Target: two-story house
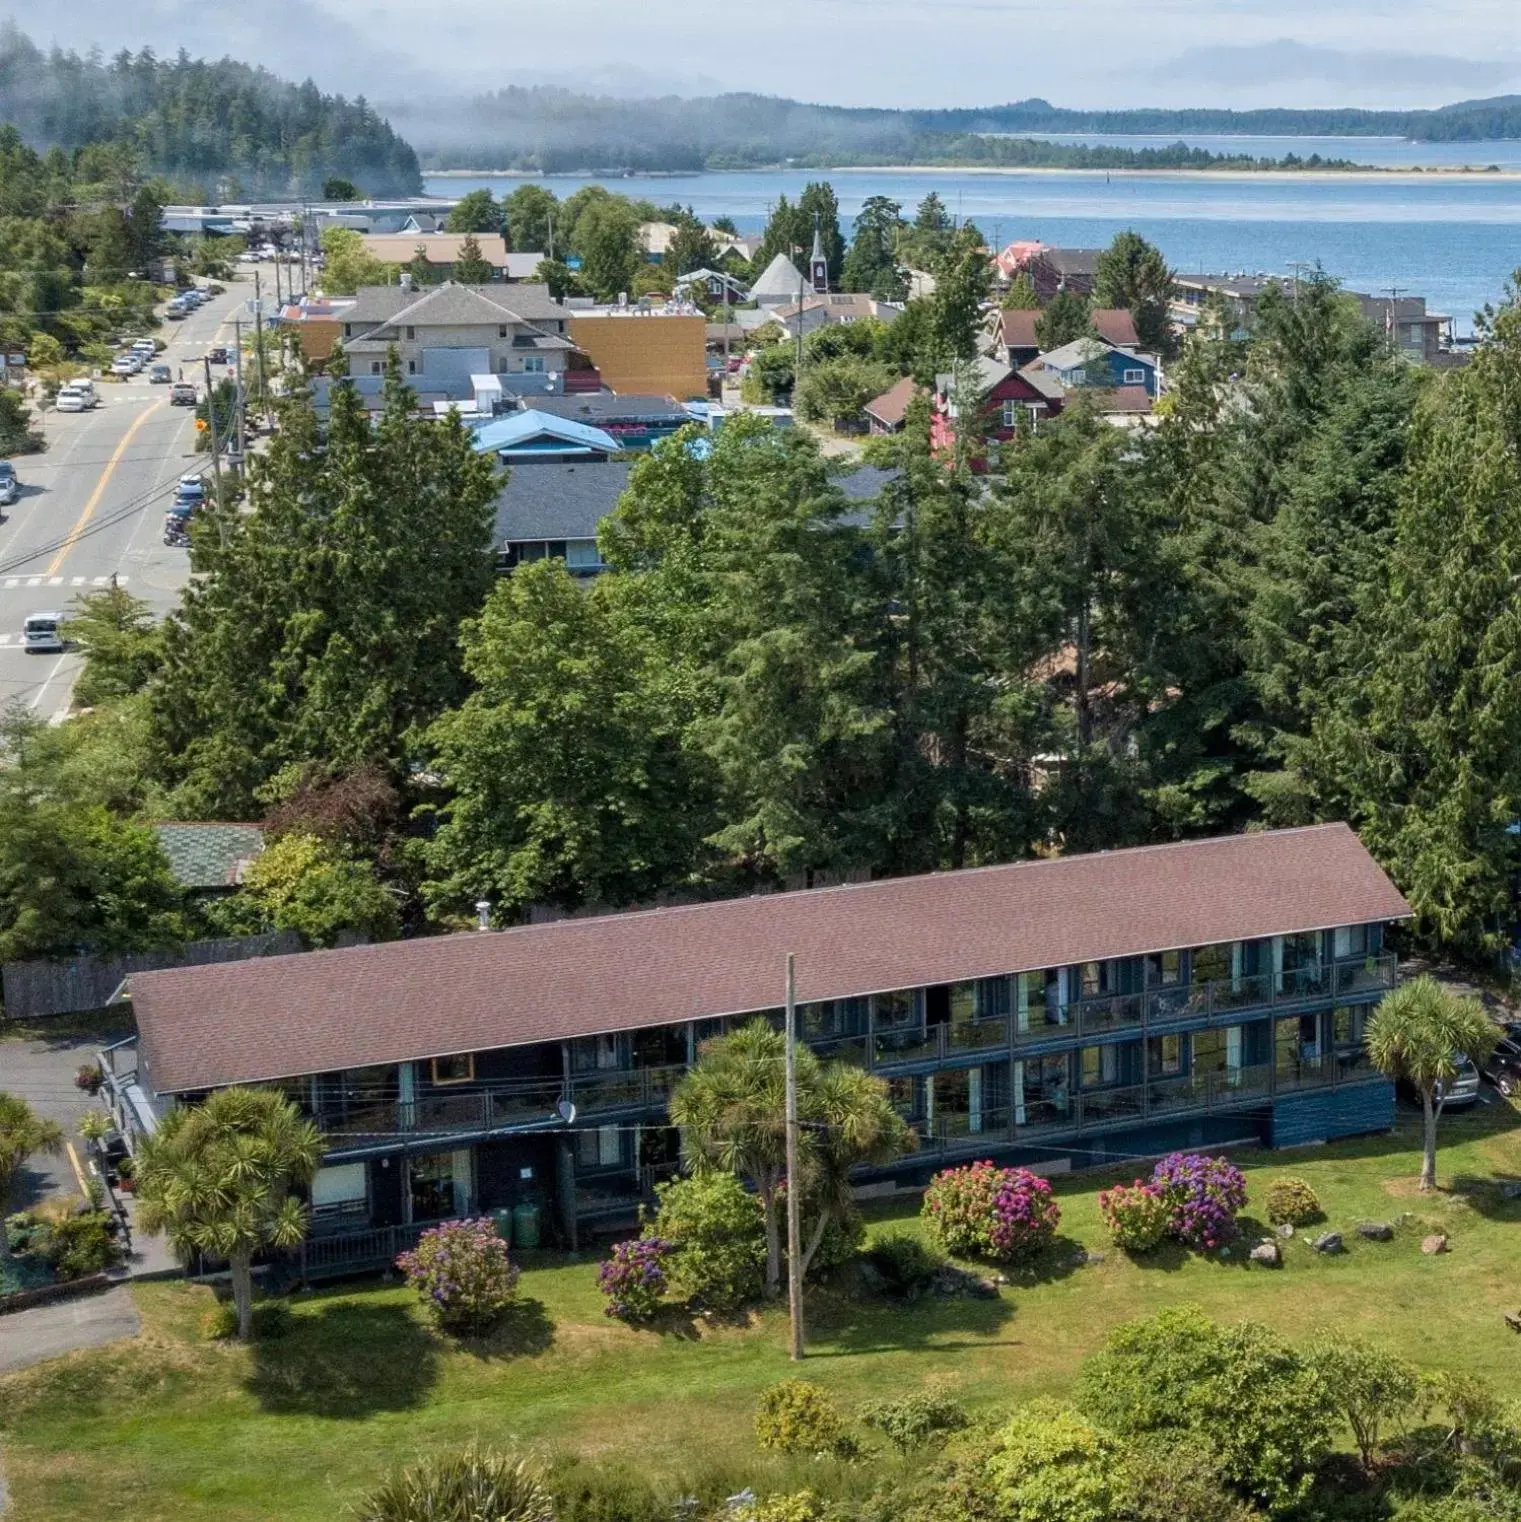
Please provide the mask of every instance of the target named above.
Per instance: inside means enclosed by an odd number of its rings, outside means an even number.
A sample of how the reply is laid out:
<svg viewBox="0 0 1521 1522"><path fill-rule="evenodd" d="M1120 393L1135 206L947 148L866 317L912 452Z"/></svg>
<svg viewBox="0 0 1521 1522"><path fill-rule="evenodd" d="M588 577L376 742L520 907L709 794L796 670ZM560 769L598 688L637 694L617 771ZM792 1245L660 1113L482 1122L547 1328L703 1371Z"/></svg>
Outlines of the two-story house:
<svg viewBox="0 0 1521 1522"><path fill-rule="evenodd" d="M990 356L979 356L966 370L983 413L979 431L991 442L1006 442L1014 437L1016 429L1026 420L1034 425L1062 411L1063 393L1059 383L1038 373L1021 372ZM931 398L931 448L942 453L955 446L960 412L968 400L957 392L955 375L939 374ZM983 469L983 462L973 461L973 469Z"/></svg>
<svg viewBox="0 0 1521 1522"><path fill-rule="evenodd" d="M394 347L403 373L420 391L462 398L474 396L471 376L495 375L504 391L532 395L563 390L563 377L576 345L568 335L568 315L543 285L467 286L449 283L419 291L403 285L362 288L352 305L341 313L341 341L355 380L383 375L388 355Z"/></svg>
<svg viewBox="0 0 1521 1522"><path fill-rule="evenodd" d="M1397 976L1383 936L1410 908L1346 825L1332 824L344 949L131 975L137 1039L108 1052L108 1097L133 1135L152 1130L164 1112L236 1083L278 1086L323 1129L327 1151L312 1190L316 1222L301 1265L308 1275L386 1263L431 1221L534 1201L551 1210L563 1241L603 1224L627 1224L655 1178L679 1165L680 1141L667 1122L667 1096L709 1038L752 1018L780 1021L788 953L796 957L799 1036L824 1058L858 1064L880 1077L920 1140L920 1150L869 1176L881 1187L918 1186L949 1161L989 1156L1054 1172L1192 1147L1295 1145L1387 1129L1393 1122L1393 1088L1371 1066L1362 1041L1368 1014Z"/></svg>
<svg viewBox="0 0 1521 1522"><path fill-rule="evenodd" d="M1030 368L1036 367L1055 377L1066 391L1089 388L1113 391L1123 388L1140 388L1153 401L1159 392L1159 366L1155 357L1131 348L1125 348L1092 336L1079 338L1057 349L1041 354Z"/></svg>

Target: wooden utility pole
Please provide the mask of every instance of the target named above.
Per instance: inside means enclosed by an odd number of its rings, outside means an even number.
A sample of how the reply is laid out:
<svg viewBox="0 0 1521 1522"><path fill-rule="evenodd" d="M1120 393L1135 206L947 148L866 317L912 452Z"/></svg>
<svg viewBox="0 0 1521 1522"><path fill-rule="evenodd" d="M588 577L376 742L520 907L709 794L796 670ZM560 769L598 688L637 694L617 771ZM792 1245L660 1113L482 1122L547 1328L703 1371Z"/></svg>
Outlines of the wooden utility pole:
<svg viewBox="0 0 1521 1522"><path fill-rule="evenodd" d="M220 463L220 456L215 407L215 397L212 387L211 367L209 357L203 357L203 365L206 390L207 419L210 434L214 485L218 510L222 508L222 483Z"/></svg>
<svg viewBox="0 0 1521 1522"><path fill-rule="evenodd" d="M255 280L255 299L254 312L255 334L255 350L260 390L260 408L266 427L269 423L270 411L266 365L263 342L262 307L258 276L256 271Z"/></svg>
<svg viewBox="0 0 1521 1522"><path fill-rule="evenodd" d="M790 1322L790 1359L800 1361L804 1356L804 1332L801 1255L801 1181L798 1158L799 1129L796 1066L796 1006L794 953L788 953L786 958L785 1041L785 1145L787 1184L787 1225L788 1287Z"/></svg>

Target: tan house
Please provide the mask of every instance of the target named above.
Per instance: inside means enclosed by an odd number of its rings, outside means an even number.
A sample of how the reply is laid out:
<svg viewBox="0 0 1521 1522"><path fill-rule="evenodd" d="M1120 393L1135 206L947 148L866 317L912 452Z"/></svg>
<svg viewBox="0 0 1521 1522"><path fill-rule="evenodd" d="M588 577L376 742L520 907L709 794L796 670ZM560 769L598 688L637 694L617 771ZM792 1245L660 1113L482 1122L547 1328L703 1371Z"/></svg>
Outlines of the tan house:
<svg viewBox="0 0 1521 1522"><path fill-rule="evenodd" d="M448 283L420 291L399 286L365 287L341 317L342 340L352 376L382 375L388 354L394 347L404 375L415 378L421 390L469 395L472 376L499 376L505 389L539 393L556 389L557 379L567 370L575 344L567 334L567 314L542 285L466 286Z"/></svg>
<svg viewBox="0 0 1521 1522"><path fill-rule="evenodd" d="M411 264L419 248L425 250L429 263L446 277L461 257L464 241L471 234L430 233L376 234L363 236L364 247L375 258L388 265L400 267ZM499 279L511 278L511 260L502 234L477 233L473 235L485 260ZM540 255L518 256L538 260Z"/></svg>

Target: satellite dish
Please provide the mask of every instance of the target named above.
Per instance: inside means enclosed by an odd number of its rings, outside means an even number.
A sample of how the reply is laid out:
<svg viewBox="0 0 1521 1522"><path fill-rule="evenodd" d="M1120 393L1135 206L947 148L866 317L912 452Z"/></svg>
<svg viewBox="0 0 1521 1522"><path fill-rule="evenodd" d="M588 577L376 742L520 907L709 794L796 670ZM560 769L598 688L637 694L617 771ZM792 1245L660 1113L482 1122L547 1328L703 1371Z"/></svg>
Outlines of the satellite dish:
<svg viewBox="0 0 1521 1522"><path fill-rule="evenodd" d="M556 1106L556 1112L561 1121L568 1125L573 1124L577 1115L576 1105L571 1100L560 1100Z"/></svg>

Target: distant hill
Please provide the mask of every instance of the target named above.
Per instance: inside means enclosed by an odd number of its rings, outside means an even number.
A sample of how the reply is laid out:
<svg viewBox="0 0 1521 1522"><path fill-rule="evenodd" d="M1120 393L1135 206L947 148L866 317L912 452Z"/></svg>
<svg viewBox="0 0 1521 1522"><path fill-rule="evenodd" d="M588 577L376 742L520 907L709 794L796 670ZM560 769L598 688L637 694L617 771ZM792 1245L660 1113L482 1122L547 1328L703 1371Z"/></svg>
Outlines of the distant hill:
<svg viewBox="0 0 1521 1522"><path fill-rule="evenodd" d="M756 167L791 161L805 167L876 163L966 163L1108 168L1265 166L1265 162L1166 148L1138 156L1103 145L1089 152L1020 138L1023 133L1220 134L1262 136L1400 136L1432 141L1521 136L1521 97L1464 102L1433 111L1307 110L1168 110L1078 111L1057 107L1042 99L960 110L895 110L822 106L744 92L699 98L622 99L546 87L513 87L461 102L397 101L387 113L418 147L429 167L557 171L598 170L668 171Z"/></svg>
<svg viewBox="0 0 1521 1522"><path fill-rule="evenodd" d="M0 122L11 123L33 147L72 149L98 143L126 142L141 152L145 168L218 199L316 193L326 175L343 175L373 195L417 194L422 185L416 153L366 102L321 93L312 82L296 85L229 59L206 63L182 53L169 62L148 52L120 54L108 61L57 50L44 52L10 24L0 27Z"/></svg>

